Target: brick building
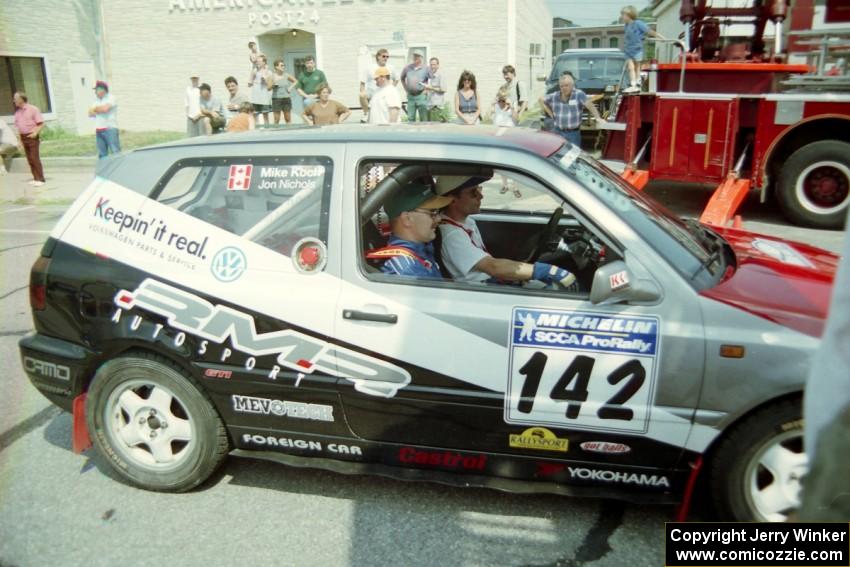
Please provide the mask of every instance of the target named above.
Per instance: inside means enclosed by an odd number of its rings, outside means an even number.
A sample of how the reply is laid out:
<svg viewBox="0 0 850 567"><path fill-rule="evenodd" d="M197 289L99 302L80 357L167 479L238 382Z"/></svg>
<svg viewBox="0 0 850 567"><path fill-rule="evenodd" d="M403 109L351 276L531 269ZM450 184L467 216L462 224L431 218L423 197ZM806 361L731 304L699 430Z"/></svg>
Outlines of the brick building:
<svg viewBox="0 0 850 567"><path fill-rule="evenodd" d="M245 89L250 69L247 42L254 39L270 60L285 59L289 73L299 70L306 55L314 55L333 88L335 98L356 107L360 75L379 47L389 48L392 64L399 70L410 58L411 49L418 48L441 59L443 74L453 86L464 68L476 73L480 95L489 101L502 81L500 67L509 62L517 68L519 78L532 87L535 98L544 86L534 79L551 68L552 16L543 0L386 0L76 0L70 3L47 0L5 0L0 3L0 116L8 121L13 110L10 97L14 89L25 89L33 102L44 110L49 124L84 133L93 131L92 121L86 116L95 80L106 79L118 101L120 127L127 130L184 129L183 95L192 73L212 86L214 96L225 99L224 77L234 75Z"/></svg>
<svg viewBox="0 0 850 567"><path fill-rule="evenodd" d="M552 50L554 54L558 54L568 49L601 48L622 48L623 42L623 24L613 25L581 27L576 26L558 27L553 28L552 41Z"/></svg>

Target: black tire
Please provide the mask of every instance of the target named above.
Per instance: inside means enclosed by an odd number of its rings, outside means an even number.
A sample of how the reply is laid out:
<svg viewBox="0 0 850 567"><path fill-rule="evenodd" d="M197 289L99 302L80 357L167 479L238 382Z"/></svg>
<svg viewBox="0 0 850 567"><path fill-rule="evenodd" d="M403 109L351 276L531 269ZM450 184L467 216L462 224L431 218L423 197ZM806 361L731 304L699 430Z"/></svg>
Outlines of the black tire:
<svg viewBox="0 0 850 567"><path fill-rule="evenodd" d="M196 382L170 361L151 354L140 353L111 360L99 368L88 391L86 406L87 425L95 447L121 477L133 485L153 491L178 492L190 490L205 481L221 463L229 450L229 441L223 423L209 400L204 396Z"/></svg>
<svg viewBox="0 0 850 567"><path fill-rule="evenodd" d="M801 401L785 400L762 409L740 422L720 443L709 464L709 485L715 509L722 520L746 521L783 521L787 514L799 506L799 489L806 467L806 458L803 449L803 426ZM775 499L779 505L770 510L763 506L769 489L782 489L786 500ZM765 464L770 454L782 457L783 468L773 471ZM775 452L769 452L772 447Z"/></svg>
<svg viewBox="0 0 850 567"><path fill-rule="evenodd" d="M832 140L825 140L808 144L798 149L782 164L779 174L777 189L777 199L786 217L795 224L814 228L829 229L842 229L845 223L848 204L850 197L850 143Z"/></svg>

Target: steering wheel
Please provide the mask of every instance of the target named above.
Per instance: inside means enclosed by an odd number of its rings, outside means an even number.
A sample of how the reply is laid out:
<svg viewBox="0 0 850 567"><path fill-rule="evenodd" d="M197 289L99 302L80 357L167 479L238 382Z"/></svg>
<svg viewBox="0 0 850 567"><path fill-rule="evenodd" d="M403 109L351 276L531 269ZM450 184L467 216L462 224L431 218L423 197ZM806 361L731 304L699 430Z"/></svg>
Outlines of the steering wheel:
<svg viewBox="0 0 850 567"><path fill-rule="evenodd" d="M553 238L558 228L559 221L563 215L563 208L559 207L554 210L547 223L544 229L541 233L534 247L526 260L527 263L533 263L537 261L543 252L546 246Z"/></svg>

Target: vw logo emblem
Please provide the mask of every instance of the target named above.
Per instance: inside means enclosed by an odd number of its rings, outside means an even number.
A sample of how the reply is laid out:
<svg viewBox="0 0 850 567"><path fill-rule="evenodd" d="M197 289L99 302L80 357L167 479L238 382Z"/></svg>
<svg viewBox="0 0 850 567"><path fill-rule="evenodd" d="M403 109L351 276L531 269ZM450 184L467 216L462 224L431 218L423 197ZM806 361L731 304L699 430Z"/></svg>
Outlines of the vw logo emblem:
<svg viewBox="0 0 850 567"><path fill-rule="evenodd" d="M247 268L247 259L244 253L236 247L225 247L218 252L213 258L211 266L211 272L217 279L223 282L231 282L239 278Z"/></svg>

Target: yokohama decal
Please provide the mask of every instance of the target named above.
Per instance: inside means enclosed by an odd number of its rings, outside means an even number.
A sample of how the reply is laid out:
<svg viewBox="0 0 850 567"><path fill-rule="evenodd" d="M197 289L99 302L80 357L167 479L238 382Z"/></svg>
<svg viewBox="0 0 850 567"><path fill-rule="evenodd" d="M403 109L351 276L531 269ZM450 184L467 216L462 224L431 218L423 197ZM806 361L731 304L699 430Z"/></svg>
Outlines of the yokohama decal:
<svg viewBox="0 0 850 567"><path fill-rule="evenodd" d="M253 317L222 305L214 305L191 293L149 278L143 281L135 291L120 290L115 297L115 302L121 309L130 310L136 307L165 317L170 325L177 329L220 344L229 338L236 350L253 356L276 355L277 363L296 372L308 374L317 371L352 381L357 391L374 396L392 397L411 380L410 373L396 365L347 349L326 342L293 330L286 330L257 334Z"/></svg>

